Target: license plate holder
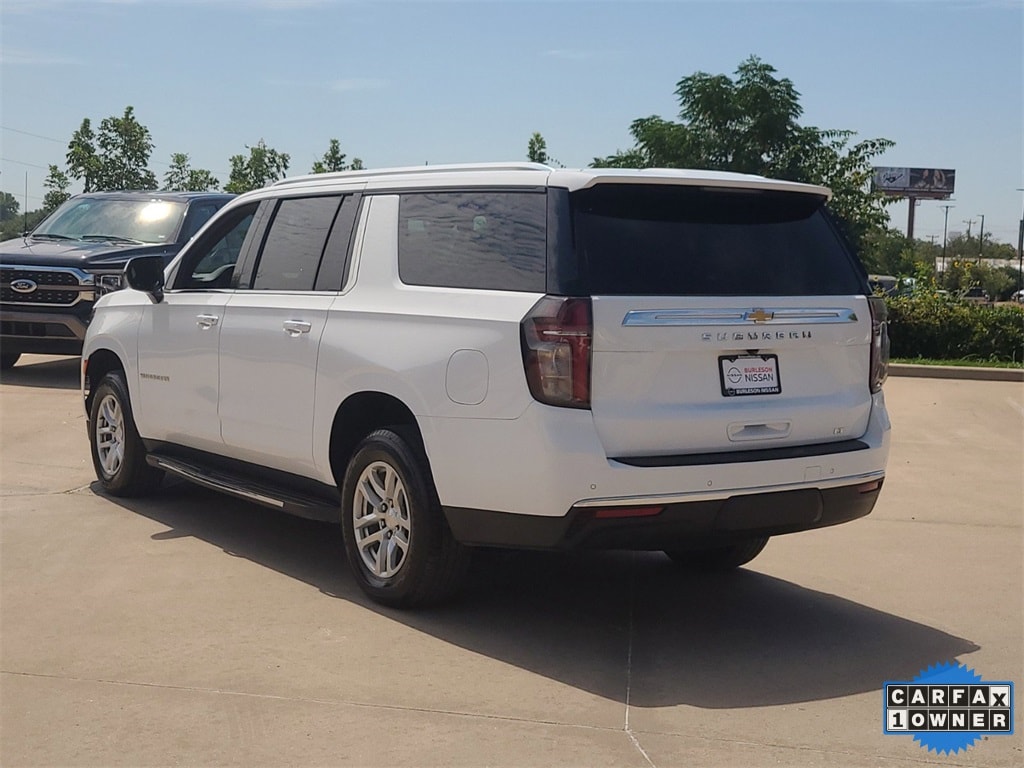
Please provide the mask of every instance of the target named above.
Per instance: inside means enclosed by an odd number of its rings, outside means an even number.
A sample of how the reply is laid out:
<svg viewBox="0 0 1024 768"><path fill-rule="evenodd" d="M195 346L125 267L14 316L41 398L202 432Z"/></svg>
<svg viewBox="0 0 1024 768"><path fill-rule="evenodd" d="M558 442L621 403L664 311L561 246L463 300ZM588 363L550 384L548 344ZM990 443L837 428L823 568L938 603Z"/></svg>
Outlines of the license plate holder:
<svg viewBox="0 0 1024 768"><path fill-rule="evenodd" d="M781 381L777 354L742 354L719 356L719 373L722 395L728 397L781 394Z"/></svg>

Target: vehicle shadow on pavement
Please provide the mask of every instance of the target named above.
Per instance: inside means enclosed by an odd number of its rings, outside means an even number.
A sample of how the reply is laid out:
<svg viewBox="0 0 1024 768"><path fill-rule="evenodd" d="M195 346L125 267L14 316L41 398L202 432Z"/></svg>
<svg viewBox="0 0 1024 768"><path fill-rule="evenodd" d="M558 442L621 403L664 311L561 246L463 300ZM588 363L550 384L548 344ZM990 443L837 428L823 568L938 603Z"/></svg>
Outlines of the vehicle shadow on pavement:
<svg viewBox="0 0 1024 768"><path fill-rule="evenodd" d="M29 362L23 359L12 368L0 373L0 383L37 388L75 390L80 388L80 357L62 357L60 358L44 358L45 362Z"/></svg>
<svg viewBox="0 0 1024 768"><path fill-rule="evenodd" d="M389 610L370 602L353 582L346 564L339 530L329 525L295 518L172 480L157 497L141 500L109 499L168 528L153 540L193 537L317 588L326 595L348 601L444 641L614 701L625 702L627 687L631 707L660 707L684 704L706 708L736 708L788 704L879 691L884 680L909 679L931 664L980 650L976 644L923 624L751 570L719 575L693 575L681 571L661 554L620 552L558 553L477 550L464 591L448 607L412 612ZM98 482L92 490L102 496Z"/></svg>

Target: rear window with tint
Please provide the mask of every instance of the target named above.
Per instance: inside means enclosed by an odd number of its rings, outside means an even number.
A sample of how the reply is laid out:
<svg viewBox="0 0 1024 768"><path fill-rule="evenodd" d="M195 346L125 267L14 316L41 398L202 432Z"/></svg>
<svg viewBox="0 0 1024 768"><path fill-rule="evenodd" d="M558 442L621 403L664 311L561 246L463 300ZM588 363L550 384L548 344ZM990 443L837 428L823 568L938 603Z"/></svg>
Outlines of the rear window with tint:
<svg viewBox="0 0 1024 768"><path fill-rule="evenodd" d="M658 185L601 185L572 194L576 249L590 294L601 295L793 295L846 295L864 292L860 271L823 214L823 197L796 193Z"/></svg>
<svg viewBox="0 0 1024 768"><path fill-rule="evenodd" d="M546 277L546 205L544 192L506 192L479 191L402 194L400 202L399 217L399 272L402 282L409 285L536 292L544 292Z"/></svg>

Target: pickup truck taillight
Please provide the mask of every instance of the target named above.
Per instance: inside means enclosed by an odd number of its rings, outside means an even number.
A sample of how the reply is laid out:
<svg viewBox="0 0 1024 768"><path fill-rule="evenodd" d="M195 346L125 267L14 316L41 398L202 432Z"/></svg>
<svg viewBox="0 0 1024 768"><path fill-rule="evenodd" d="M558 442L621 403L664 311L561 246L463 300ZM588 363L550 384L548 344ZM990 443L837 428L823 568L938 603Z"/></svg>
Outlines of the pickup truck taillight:
<svg viewBox="0 0 1024 768"><path fill-rule="evenodd" d="M887 309L884 299L878 296L870 296L868 300L870 309L872 334L869 382L870 390L873 394L880 391L888 373L890 350L890 343L887 328Z"/></svg>
<svg viewBox="0 0 1024 768"><path fill-rule="evenodd" d="M552 406L590 408L590 398L592 323L591 302L590 298L577 298L544 296L527 314L521 322L521 345L526 376L532 396L538 401Z"/></svg>

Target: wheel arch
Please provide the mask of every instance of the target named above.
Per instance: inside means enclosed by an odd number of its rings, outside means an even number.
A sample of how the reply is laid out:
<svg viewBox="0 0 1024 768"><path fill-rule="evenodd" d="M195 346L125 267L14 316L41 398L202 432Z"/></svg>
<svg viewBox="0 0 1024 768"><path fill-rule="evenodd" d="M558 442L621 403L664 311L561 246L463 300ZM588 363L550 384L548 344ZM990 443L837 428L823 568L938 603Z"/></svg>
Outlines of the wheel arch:
<svg viewBox="0 0 1024 768"><path fill-rule="evenodd" d="M341 488L346 469L356 447L363 438L375 430L387 427L402 427L416 439L422 449L423 440L419 425L414 414L408 406L395 396L377 391L363 391L351 394L339 405L332 423L329 446L330 468L336 484Z"/></svg>
<svg viewBox="0 0 1024 768"><path fill-rule="evenodd" d="M116 370L126 372L126 368L122 359L117 353L107 348L100 348L91 352L88 357L85 378L83 385L86 412L87 416L91 411L93 393L95 388L107 373ZM126 375L126 386L128 386Z"/></svg>

